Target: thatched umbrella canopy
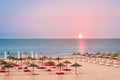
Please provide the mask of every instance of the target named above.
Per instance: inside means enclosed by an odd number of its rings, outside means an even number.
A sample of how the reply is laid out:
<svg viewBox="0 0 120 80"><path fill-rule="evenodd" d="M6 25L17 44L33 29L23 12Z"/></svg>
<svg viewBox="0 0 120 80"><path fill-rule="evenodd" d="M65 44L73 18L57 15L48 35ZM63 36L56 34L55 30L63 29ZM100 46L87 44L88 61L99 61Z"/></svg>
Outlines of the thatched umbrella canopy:
<svg viewBox="0 0 120 80"><path fill-rule="evenodd" d="M23 62L22 61L25 60L25 58L24 60L21 56L20 58L17 59L21 61L21 62L19 70L20 69L22 69L22 66Z"/></svg>
<svg viewBox="0 0 120 80"><path fill-rule="evenodd" d="M48 70L49 71L51 71L51 67L52 66L56 65L55 64L55 62L51 61L49 61L45 63L48 67L49 65L50 67Z"/></svg>
<svg viewBox="0 0 120 80"><path fill-rule="evenodd" d="M8 55L7 58L10 59L14 59L14 57L10 55Z"/></svg>
<svg viewBox="0 0 120 80"><path fill-rule="evenodd" d="M83 65L81 65L76 62L70 66L75 67L79 67Z"/></svg>
<svg viewBox="0 0 120 80"><path fill-rule="evenodd" d="M102 58L106 57L106 53L102 53L99 55L97 55L98 58Z"/></svg>
<svg viewBox="0 0 120 80"><path fill-rule="evenodd" d="M36 60L36 58L34 57L32 58L30 59L32 60Z"/></svg>
<svg viewBox="0 0 120 80"><path fill-rule="evenodd" d="M53 60L55 58L49 57L48 56L48 60Z"/></svg>
<svg viewBox="0 0 120 80"><path fill-rule="evenodd" d="M102 53L100 52L96 52L95 55L100 55Z"/></svg>
<svg viewBox="0 0 120 80"><path fill-rule="evenodd" d="M3 70L4 69L5 69L4 65L9 64L5 61L1 61L0 64Z"/></svg>
<svg viewBox="0 0 120 80"><path fill-rule="evenodd" d="M37 59L34 57L33 58L29 56L25 57L27 58L22 58L24 59L35 60Z"/></svg>
<svg viewBox="0 0 120 80"><path fill-rule="evenodd" d="M42 58L47 59L48 57L47 56L43 56Z"/></svg>
<svg viewBox="0 0 120 80"><path fill-rule="evenodd" d="M16 62L17 63L18 58L16 57L14 57L14 59Z"/></svg>
<svg viewBox="0 0 120 80"><path fill-rule="evenodd" d="M74 59L76 59L76 57L77 53L75 52L72 53Z"/></svg>
<svg viewBox="0 0 120 80"><path fill-rule="evenodd" d="M33 67L33 71L32 75L34 75L34 67L39 67L35 64L33 63L29 65L29 67Z"/></svg>
<svg viewBox="0 0 120 80"><path fill-rule="evenodd" d="M3 66L8 69L8 76L9 74L9 68L11 68L15 67L8 63Z"/></svg>
<svg viewBox="0 0 120 80"><path fill-rule="evenodd" d="M1 65L9 64L5 61L1 61L3 62L0 62L0 66Z"/></svg>
<svg viewBox="0 0 120 80"><path fill-rule="evenodd" d="M33 58L29 56L28 56L25 58L31 60Z"/></svg>
<svg viewBox="0 0 120 80"><path fill-rule="evenodd" d="M46 59L44 57L40 57L40 58L37 59L43 61Z"/></svg>
<svg viewBox="0 0 120 80"><path fill-rule="evenodd" d="M62 58L58 57L54 59L58 61L58 65L59 64L61 59L62 60L64 58Z"/></svg>
<svg viewBox="0 0 120 80"><path fill-rule="evenodd" d="M33 64L36 59L34 56L32 59L32 56L30 60L32 61Z"/></svg>
<svg viewBox="0 0 120 80"><path fill-rule="evenodd" d="M51 61L49 61L45 63L46 65L51 66L55 65L55 62Z"/></svg>
<svg viewBox="0 0 120 80"><path fill-rule="evenodd" d="M111 59L115 60L119 60L119 58L117 57L111 57Z"/></svg>
<svg viewBox="0 0 120 80"><path fill-rule="evenodd" d="M71 64L71 62L67 60L66 59L63 63L67 64L66 65L66 69L63 70L71 70L67 68L69 67L67 65L70 64Z"/></svg>
<svg viewBox="0 0 120 80"><path fill-rule="evenodd" d="M4 60L0 58L0 62L4 61Z"/></svg>
<svg viewBox="0 0 120 80"><path fill-rule="evenodd" d="M120 54L118 53L114 53L110 55L113 57L119 57Z"/></svg>
<svg viewBox="0 0 120 80"><path fill-rule="evenodd" d="M91 55L92 58L96 58L96 55L94 54Z"/></svg>
<svg viewBox="0 0 120 80"><path fill-rule="evenodd" d="M55 66L60 67L60 73L62 71L62 67L65 66L63 63L60 63Z"/></svg>
<svg viewBox="0 0 120 80"><path fill-rule="evenodd" d="M68 64L72 63L71 62L67 60L66 60L62 63Z"/></svg>
<svg viewBox="0 0 120 80"><path fill-rule="evenodd" d="M77 52L76 55L81 55L80 52Z"/></svg>
<svg viewBox="0 0 120 80"><path fill-rule="evenodd" d="M9 55L8 54L7 58L7 60L8 58L10 63L10 60L14 60L16 58L14 57L15 56Z"/></svg>
<svg viewBox="0 0 120 80"><path fill-rule="evenodd" d="M47 57L39 57L38 60L41 61L42 61L42 66L43 68L46 58Z"/></svg>
<svg viewBox="0 0 120 80"><path fill-rule="evenodd" d="M104 57L105 55L106 57L106 53L101 53L100 56Z"/></svg>
<svg viewBox="0 0 120 80"><path fill-rule="evenodd" d="M45 60L49 57L43 56L42 57L38 57L38 60Z"/></svg>
<svg viewBox="0 0 120 80"><path fill-rule="evenodd" d="M27 65L26 66L25 68L27 69L29 64L31 63L29 61L25 61L23 64Z"/></svg>
<svg viewBox="0 0 120 80"><path fill-rule="evenodd" d="M11 63L11 65L18 66L17 61L18 60L20 60L18 58L10 55L7 57L10 61L11 60L13 61L9 63ZM14 61L15 59L15 63Z"/></svg>
<svg viewBox="0 0 120 80"><path fill-rule="evenodd" d="M108 55L105 56L102 58L109 59L111 58L111 56L106 56Z"/></svg>
<svg viewBox="0 0 120 80"><path fill-rule="evenodd" d="M77 53L75 52L73 53L71 54L73 55L77 55Z"/></svg>
<svg viewBox="0 0 120 80"><path fill-rule="evenodd" d="M112 55L112 53L108 53L105 55L110 56Z"/></svg>
<svg viewBox="0 0 120 80"><path fill-rule="evenodd" d="M103 56L99 55L98 54L97 58L103 58Z"/></svg>
<svg viewBox="0 0 120 80"><path fill-rule="evenodd" d="M75 67L75 72L77 75L77 67L83 66L81 65L76 62L70 66Z"/></svg>
<svg viewBox="0 0 120 80"><path fill-rule="evenodd" d="M91 55L91 54L87 52L83 54L81 55L83 56L90 57Z"/></svg>

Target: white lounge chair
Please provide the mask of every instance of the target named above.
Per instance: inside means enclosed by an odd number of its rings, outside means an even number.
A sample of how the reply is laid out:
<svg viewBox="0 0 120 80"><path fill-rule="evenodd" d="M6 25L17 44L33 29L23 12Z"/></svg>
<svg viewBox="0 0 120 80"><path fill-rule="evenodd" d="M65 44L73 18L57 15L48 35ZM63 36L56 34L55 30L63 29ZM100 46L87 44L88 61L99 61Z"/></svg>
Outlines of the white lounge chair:
<svg viewBox="0 0 120 80"><path fill-rule="evenodd" d="M114 65L113 66L117 68L120 67L120 65L119 61L115 60L114 63Z"/></svg>

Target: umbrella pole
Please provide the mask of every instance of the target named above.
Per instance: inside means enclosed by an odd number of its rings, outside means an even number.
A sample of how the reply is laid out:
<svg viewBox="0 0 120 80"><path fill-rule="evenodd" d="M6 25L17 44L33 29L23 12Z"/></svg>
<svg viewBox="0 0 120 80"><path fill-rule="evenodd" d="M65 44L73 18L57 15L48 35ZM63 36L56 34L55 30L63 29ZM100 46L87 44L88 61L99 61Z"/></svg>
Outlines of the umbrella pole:
<svg viewBox="0 0 120 80"><path fill-rule="evenodd" d="M61 71L61 66L60 68L60 73Z"/></svg>
<svg viewBox="0 0 120 80"><path fill-rule="evenodd" d="M8 76L9 74L9 67L8 69Z"/></svg>
<svg viewBox="0 0 120 80"><path fill-rule="evenodd" d="M51 70L51 64L49 69Z"/></svg>
<svg viewBox="0 0 120 80"><path fill-rule="evenodd" d="M77 74L77 67L75 67L75 74Z"/></svg>
<svg viewBox="0 0 120 80"><path fill-rule="evenodd" d="M27 69L28 67L28 62L27 64Z"/></svg>
<svg viewBox="0 0 120 80"><path fill-rule="evenodd" d="M59 61L58 59L58 63L59 65Z"/></svg>
<svg viewBox="0 0 120 80"><path fill-rule="evenodd" d="M15 60L15 61L17 65L17 60Z"/></svg>
<svg viewBox="0 0 120 80"><path fill-rule="evenodd" d="M66 65L66 70L67 68L67 63Z"/></svg>
<svg viewBox="0 0 120 80"><path fill-rule="evenodd" d="M42 66L43 68L43 63L44 63L42 59Z"/></svg>
<svg viewBox="0 0 120 80"><path fill-rule="evenodd" d="M21 61L21 69L22 67L22 59Z"/></svg>
<svg viewBox="0 0 120 80"><path fill-rule="evenodd" d="M33 68L33 76L34 74L34 66Z"/></svg>

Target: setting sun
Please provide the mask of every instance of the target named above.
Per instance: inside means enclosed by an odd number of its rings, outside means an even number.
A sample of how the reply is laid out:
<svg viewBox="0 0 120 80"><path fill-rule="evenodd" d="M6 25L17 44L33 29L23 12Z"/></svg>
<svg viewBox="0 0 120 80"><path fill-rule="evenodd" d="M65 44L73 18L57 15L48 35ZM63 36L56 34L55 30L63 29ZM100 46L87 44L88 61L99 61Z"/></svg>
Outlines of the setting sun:
<svg viewBox="0 0 120 80"><path fill-rule="evenodd" d="M83 34L79 34L78 37L80 39L84 38L83 37Z"/></svg>

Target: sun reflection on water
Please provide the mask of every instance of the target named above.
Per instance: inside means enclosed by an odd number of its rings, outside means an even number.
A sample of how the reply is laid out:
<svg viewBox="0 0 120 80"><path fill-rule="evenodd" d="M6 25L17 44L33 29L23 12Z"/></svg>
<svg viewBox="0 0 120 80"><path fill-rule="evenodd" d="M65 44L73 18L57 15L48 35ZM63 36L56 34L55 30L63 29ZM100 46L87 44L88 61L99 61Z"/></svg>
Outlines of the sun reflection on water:
<svg viewBox="0 0 120 80"><path fill-rule="evenodd" d="M86 50L85 39L79 39L78 42L78 52L82 53L82 54L86 52Z"/></svg>

